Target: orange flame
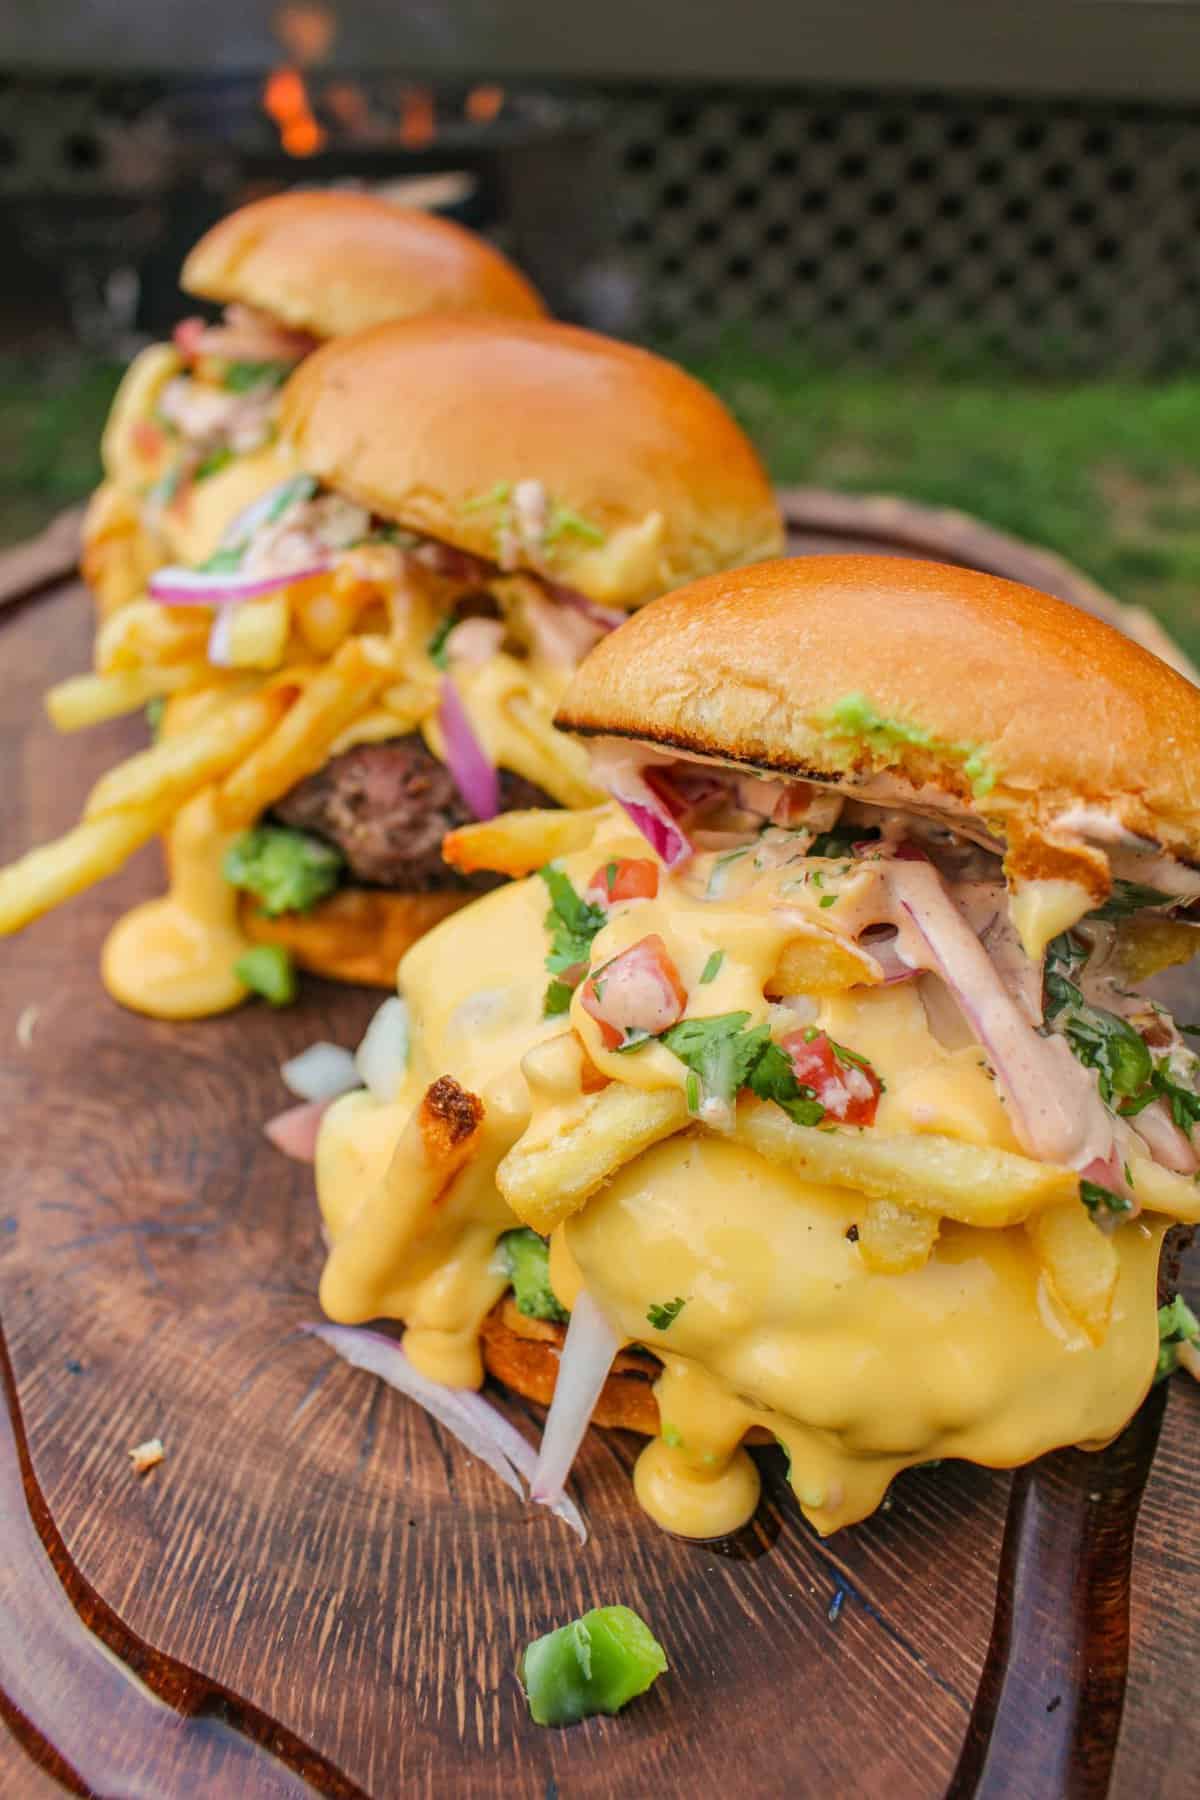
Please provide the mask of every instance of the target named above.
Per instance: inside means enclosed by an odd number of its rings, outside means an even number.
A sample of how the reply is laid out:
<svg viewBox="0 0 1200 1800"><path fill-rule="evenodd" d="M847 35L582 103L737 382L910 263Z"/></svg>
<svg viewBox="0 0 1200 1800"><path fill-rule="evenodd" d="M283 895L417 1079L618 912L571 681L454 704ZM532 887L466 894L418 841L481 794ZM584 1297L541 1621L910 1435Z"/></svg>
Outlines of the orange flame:
<svg viewBox="0 0 1200 1800"><path fill-rule="evenodd" d="M465 104L466 116L473 122L485 124L496 120L503 106L505 97L504 88L493 85L481 85L474 88L468 93Z"/></svg>
<svg viewBox="0 0 1200 1800"><path fill-rule="evenodd" d="M409 148L423 148L433 140L436 130L434 96L427 87L409 87L401 91L401 119L397 135L400 142Z"/></svg>
<svg viewBox="0 0 1200 1800"><path fill-rule="evenodd" d="M263 93L263 107L279 128L282 146L288 154L297 157L308 157L320 150L325 141L325 131L311 111L306 85L298 69L286 67L273 71L266 81Z"/></svg>

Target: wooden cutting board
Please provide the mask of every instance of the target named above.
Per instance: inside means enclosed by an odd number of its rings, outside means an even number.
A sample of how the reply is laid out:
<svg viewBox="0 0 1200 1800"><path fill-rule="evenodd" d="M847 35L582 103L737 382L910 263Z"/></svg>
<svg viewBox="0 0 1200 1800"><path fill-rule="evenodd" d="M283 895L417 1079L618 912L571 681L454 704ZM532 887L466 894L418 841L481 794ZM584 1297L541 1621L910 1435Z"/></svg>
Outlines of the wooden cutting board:
<svg viewBox="0 0 1200 1800"><path fill-rule="evenodd" d="M637 1511L629 1484L636 1440L593 1433L576 1476L592 1535L585 1548L540 1509L526 1509L417 1410L298 1333L314 1316L321 1247L309 1173L269 1149L260 1123L286 1103L277 1064L317 1036L354 1044L379 996L310 981L298 1006L171 1028L122 1013L99 988L96 952L111 920L159 880L153 849L118 876L4 945L0 1017L0 1307L9 1411L0 1410L0 1779L3 1794L228 1795L707 1796L816 1793L921 1800L937 1794L1089 1795L1190 1795L1200 1752L1200 1555L1193 1521L1198 1391L1180 1379L1158 1392L1119 1444L1100 1456L1064 1453L1016 1477L953 1465L906 1474L876 1519L822 1543L798 1515L776 1453L763 1452L764 1504L755 1523L729 1544L695 1547L664 1537ZM88 661L90 608L82 588L60 584L0 619L5 858L71 824L95 772L144 740L137 721L59 740L41 717L40 690ZM666 1645L671 1673L622 1716L555 1733L531 1726L512 1670L526 1641L594 1604L620 1600L639 1608ZM792 499L796 550L837 542L977 562L1029 577L1036 552L917 509L806 494ZM126 1452L158 1435L167 1460L139 1481ZM1114 605L1058 564L1059 585L1102 610ZM509 1416L533 1439L537 1410L508 1401Z"/></svg>

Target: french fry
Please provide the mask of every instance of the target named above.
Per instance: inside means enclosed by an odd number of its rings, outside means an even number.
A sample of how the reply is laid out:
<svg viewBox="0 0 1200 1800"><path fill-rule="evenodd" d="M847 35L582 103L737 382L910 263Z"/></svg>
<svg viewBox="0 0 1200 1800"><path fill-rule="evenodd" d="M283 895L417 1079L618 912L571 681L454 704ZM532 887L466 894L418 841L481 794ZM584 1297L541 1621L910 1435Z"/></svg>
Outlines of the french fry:
<svg viewBox="0 0 1200 1800"><path fill-rule="evenodd" d="M516 811L458 828L445 836L441 849L445 862L466 875L482 870L495 871L516 879L528 875L556 858L587 847L608 809L596 806L581 812L545 809Z"/></svg>
<svg viewBox="0 0 1200 1800"><path fill-rule="evenodd" d="M335 654L331 662L312 675L299 698L271 735L240 765L219 790L217 805L222 822L229 826L248 825L297 782L322 764L333 742L354 718L368 710L376 694L397 674L389 644L375 636L348 638Z"/></svg>
<svg viewBox="0 0 1200 1800"><path fill-rule="evenodd" d="M558 731L525 694L515 694L505 708L512 724L505 733L505 746L496 759L541 787L564 807L578 809L594 807L605 797L591 777L588 755L582 744Z"/></svg>
<svg viewBox="0 0 1200 1800"><path fill-rule="evenodd" d="M831 1130L797 1125L771 1103L742 1101L737 1110L735 1135L769 1160L783 1164L805 1178L849 1189L973 1226L1003 1228L1020 1222L1052 1205L1078 1202L1078 1174L1068 1169L1041 1163L1010 1152L982 1147L932 1134L889 1136L874 1130Z"/></svg>
<svg viewBox="0 0 1200 1800"><path fill-rule="evenodd" d="M290 633L291 615L287 597L282 591L240 603L234 610L229 638L229 662L232 667L269 671L277 669L284 659Z"/></svg>
<svg viewBox="0 0 1200 1800"><path fill-rule="evenodd" d="M501 1193L521 1221L545 1236L574 1212L623 1165L654 1144L685 1128L690 1122L684 1094L676 1089L648 1091L612 1083L598 1092L584 1096L565 1114L557 1108L544 1113L541 1126L537 1118L499 1164L496 1179Z"/></svg>
<svg viewBox="0 0 1200 1800"><path fill-rule="evenodd" d="M875 985L881 980L878 964L855 947L816 927L801 927L783 947L776 970L767 981L765 991L772 998L782 995L836 993L852 987Z"/></svg>
<svg viewBox="0 0 1200 1800"><path fill-rule="evenodd" d="M152 699L198 687L212 679L213 672L209 664L196 662L164 667L75 676L57 684L46 692L44 703L50 720L60 732L72 732L136 711Z"/></svg>
<svg viewBox="0 0 1200 1800"><path fill-rule="evenodd" d="M218 710L185 731L163 737L156 744L112 769L94 785L85 807L85 819L152 805L174 811L191 795L241 762L275 726L284 713L290 699L285 689L275 689L241 698Z"/></svg>
<svg viewBox="0 0 1200 1800"><path fill-rule="evenodd" d="M867 1202L858 1226L858 1249L866 1265L876 1273L898 1274L922 1267L928 1260L936 1241L940 1223L937 1214L908 1207L886 1198L876 1198Z"/></svg>
<svg viewBox="0 0 1200 1800"><path fill-rule="evenodd" d="M168 821L166 809L145 807L83 822L59 839L31 851L0 872L0 934L10 934L117 869Z"/></svg>
<svg viewBox="0 0 1200 1800"><path fill-rule="evenodd" d="M426 1220L432 1221L437 1203L454 1177L477 1150L486 1117L483 1102L446 1076L433 1083L401 1133L387 1171L377 1190L366 1197L349 1230L334 1243L320 1281L320 1301L325 1312L334 1319L352 1324L396 1310L389 1304L388 1285Z"/></svg>
<svg viewBox="0 0 1200 1800"><path fill-rule="evenodd" d="M1168 968L1186 963L1200 951L1200 926L1145 913L1123 921L1117 931L1114 948L1116 968L1121 980L1129 985L1135 985Z"/></svg>
<svg viewBox="0 0 1200 1800"><path fill-rule="evenodd" d="M212 609L205 606L169 607L143 598L124 606L105 619L97 631L93 661L98 672L105 673L205 660L213 621Z"/></svg>
<svg viewBox="0 0 1200 1800"><path fill-rule="evenodd" d="M1079 1200L1047 1209L1025 1225L1039 1262L1060 1304L1076 1321L1095 1345L1102 1343L1107 1333L1120 1269L1118 1254L1112 1238L1099 1229Z"/></svg>
<svg viewBox="0 0 1200 1800"><path fill-rule="evenodd" d="M1191 1178L1172 1172L1147 1158L1135 1156L1130 1158L1131 1185L1143 1210L1165 1215L1183 1224L1200 1224L1200 1188Z"/></svg>

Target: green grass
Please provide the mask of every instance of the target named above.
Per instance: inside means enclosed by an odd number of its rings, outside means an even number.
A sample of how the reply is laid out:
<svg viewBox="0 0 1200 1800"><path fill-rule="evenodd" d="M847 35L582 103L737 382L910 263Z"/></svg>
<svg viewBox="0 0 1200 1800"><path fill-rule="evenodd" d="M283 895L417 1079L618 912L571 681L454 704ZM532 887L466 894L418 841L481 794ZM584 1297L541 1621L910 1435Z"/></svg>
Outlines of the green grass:
<svg viewBox="0 0 1200 1800"><path fill-rule="evenodd" d="M1150 607L1196 658L1200 658L1200 377L1150 383L1120 380L1056 383L995 374L963 375L921 367L909 371L817 370L790 359L726 350L693 364L725 396L761 447L775 479L861 491L888 491L930 504L954 506L1063 554L1120 598ZM0 543L32 532L62 506L85 495L98 477L98 436L120 370L112 364L65 356L34 361L0 357Z"/></svg>
<svg viewBox="0 0 1200 1800"><path fill-rule="evenodd" d="M950 376L927 372L815 371L746 354L728 353L695 363L696 372L720 390L759 445L776 480L860 491L891 491L928 504L953 506L1064 555L1119 598L1150 607L1195 657L1200 655L1200 378L1152 383L1110 380L1051 383L1018 378Z"/></svg>

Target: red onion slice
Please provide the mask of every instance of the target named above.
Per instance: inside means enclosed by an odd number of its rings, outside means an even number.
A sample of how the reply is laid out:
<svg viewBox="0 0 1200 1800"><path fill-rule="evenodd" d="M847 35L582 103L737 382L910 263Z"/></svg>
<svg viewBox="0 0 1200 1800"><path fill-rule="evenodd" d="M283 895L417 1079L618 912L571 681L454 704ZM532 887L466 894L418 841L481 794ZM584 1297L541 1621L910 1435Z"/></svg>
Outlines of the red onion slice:
<svg viewBox="0 0 1200 1800"><path fill-rule="evenodd" d="M559 584L547 582L546 587L558 601L573 608L605 631L614 630L624 623L629 616L627 612L596 603L577 591Z"/></svg>
<svg viewBox="0 0 1200 1800"><path fill-rule="evenodd" d="M356 1078L366 1085L374 1099L383 1105L395 1100L407 1068L409 1052L409 1020L406 1002L397 996L391 996L382 1003L375 1013L353 1058L357 1073Z"/></svg>
<svg viewBox="0 0 1200 1800"><path fill-rule="evenodd" d="M525 1497L519 1476L504 1444L511 1441L513 1430L482 1397L471 1391L447 1387L424 1376L412 1365L398 1342L380 1333L367 1329L320 1323L304 1326L305 1332L320 1339L352 1366L375 1375L419 1405L458 1440L472 1454L482 1461L523 1501Z"/></svg>
<svg viewBox="0 0 1200 1800"><path fill-rule="evenodd" d="M464 800L478 820L494 818L501 811L498 772L489 761L479 741L453 681L444 675L441 686L441 698L438 717L445 745L447 765Z"/></svg>
<svg viewBox="0 0 1200 1800"><path fill-rule="evenodd" d="M343 1047L324 1041L317 1041L281 1065L280 1073L285 1086L300 1099L311 1102L329 1101L361 1085L362 1080L353 1053Z"/></svg>
<svg viewBox="0 0 1200 1800"><path fill-rule="evenodd" d="M149 597L162 604L180 606L223 606L257 597L323 573L332 566L332 559L327 557L314 560L298 568L271 574L252 575L209 572L178 566L166 566L151 576L148 586Z"/></svg>
<svg viewBox="0 0 1200 1800"><path fill-rule="evenodd" d="M532 1484L537 1464L538 1452L506 1418L488 1404L481 1395L463 1390L461 1397L468 1410L479 1409L487 1415L488 1429L493 1433L498 1444L527 1483ZM548 1508L579 1537L581 1543L587 1543L588 1533L584 1519L572 1500L564 1493Z"/></svg>
<svg viewBox="0 0 1200 1800"><path fill-rule="evenodd" d="M689 859L693 853L693 845L663 805L655 799L636 799L613 790L613 796L668 869L674 869Z"/></svg>
<svg viewBox="0 0 1200 1800"><path fill-rule="evenodd" d="M1175 1124L1166 1102L1159 1099L1128 1120L1134 1131L1146 1146L1155 1162L1182 1175L1194 1175L1200 1166L1196 1150L1186 1133Z"/></svg>
<svg viewBox="0 0 1200 1800"><path fill-rule="evenodd" d="M1081 1169L1097 1158L1107 1159L1113 1147L1113 1129L1090 1075L1076 1062L1065 1042L1041 1037L1021 1013L1001 981L981 943L942 886L939 875L931 862L893 862L889 874L903 919L909 923L927 956L900 946L901 956L938 973L951 991L982 1048L1009 1103L1017 1136L1026 1152L1043 1160Z"/></svg>
<svg viewBox="0 0 1200 1800"><path fill-rule="evenodd" d="M567 1479L621 1341L590 1294L581 1290L574 1304L558 1370L552 1405L546 1420L529 1496L535 1501L553 1507L561 1500Z"/></svg>
<svg viewBox="0 0 1200 1800"><path fill-rule="evenodd" d="M267 1121L263 1128L265 1134L275 1147L291 1158L311 1164L315 1159L316 1144L322 1119L330 1100L308 1101L289 1109Z"/></svg>

